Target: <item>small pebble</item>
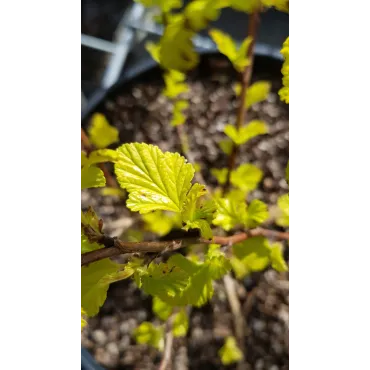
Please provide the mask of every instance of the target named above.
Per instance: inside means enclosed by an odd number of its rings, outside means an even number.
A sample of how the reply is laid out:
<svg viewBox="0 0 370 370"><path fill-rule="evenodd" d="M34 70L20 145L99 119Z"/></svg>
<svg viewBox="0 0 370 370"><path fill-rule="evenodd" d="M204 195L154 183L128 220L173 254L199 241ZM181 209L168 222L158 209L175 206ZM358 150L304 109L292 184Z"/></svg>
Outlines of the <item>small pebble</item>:
<svg viewBox="0 0 370 370"><path fill-rule="evenodd" d="M264 330L266 326L266 323L264 321L256 319L255 321L254 319L252 326L255 331L259 331L259 332Z"/></svg>
<svg viewBox="0 0 370 370"><path fill-rule="evenodd" d="M124 351L130 344L130 337L128 335L124 335L121 339L119 343L119 349L120 351Z"/></svg>
<svg viewBox="0 0 370 370"><path fill-rule="evenodd" d="M118 346L116 342L111 342L106 345L106 347L107 351L113 356L118 356L119 354L119 350Z"/></svg>
<svg viewBox="0 0 370 370"><path fill-rule="evenodd" d="M100 345L104 345L107 341L107 337L106 333L102 330L98 329L98 330L93 331L92 336L93 340L98 344Z"/></svg>

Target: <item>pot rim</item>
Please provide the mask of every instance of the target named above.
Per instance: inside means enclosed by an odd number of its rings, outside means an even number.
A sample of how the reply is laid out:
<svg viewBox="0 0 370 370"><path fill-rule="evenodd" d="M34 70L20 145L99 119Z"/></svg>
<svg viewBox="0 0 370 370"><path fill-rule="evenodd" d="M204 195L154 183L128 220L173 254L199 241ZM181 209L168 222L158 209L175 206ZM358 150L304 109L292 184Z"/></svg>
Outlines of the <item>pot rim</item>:
<svg viewBox="0 0 370 370"><path fill-rule="evenodd" d="M96 109L106 98L110 94L116 91L126 84L131 82L142 74L159 67L158 63L148 54L148 56L142 59L140 62L128 67L124 72L121 78L113 85L107 89L100 88L95 92L92 95L88 100L81 114L81 122L83 123ZM282 62L283 60L280 50L267 44L260 43L256 43L254 56L259 57L263 57L278 62ZM196 50L200 56L223 55L215 48L210 49L196 48Z"/></svg>

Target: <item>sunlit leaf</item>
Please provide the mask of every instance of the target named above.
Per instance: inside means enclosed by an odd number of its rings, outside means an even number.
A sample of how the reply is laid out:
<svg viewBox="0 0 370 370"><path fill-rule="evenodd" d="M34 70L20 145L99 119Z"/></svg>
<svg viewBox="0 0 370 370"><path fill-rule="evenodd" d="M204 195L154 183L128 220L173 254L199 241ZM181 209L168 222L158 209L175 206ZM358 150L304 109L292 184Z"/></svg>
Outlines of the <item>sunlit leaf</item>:
<svg viewBox="0 0 370 370"><path fill-rule="evenodd" d="M229 259L226 258L224 252L220 251L220 246L214 244L210 245L208 251L206 255L206 261L209 265L209 271L212 279L220 279L231 270L231 265Z"/></svg>
<svg viewBox="0 0 370 370"><path fill-rule="evenodd" d="M174 337L182 337L186 336L188 330L189 324L188 316L185 310L186 309L182 309L174 316L173 323L173 329L172 329Z"/></svg>
<svg viewBox="0 0 370 370"><path fill-rule="evenodd" d="M233 246L233 252L236 257L241 260L245 267L248 272L261 271L265 269L269 265L270 261L270 247L269 243L267 239L263 237L253 237L246 240Z"/></svg>
<svg viewBox="0 0 370 370"><path fill-rule="evenodd" d="M103 304L106 298L107 291L109 286L106 282L102 282L103 278L108 275L117 272L120 266L108 259L104 259L90 264L81 268L81 303L86 313L89 317L94 316L98 313L99 309Z"/></svg>
<svg viewBox="0 0 370 370"><path fill-rule="evenodd" d="M275 7L277 10L288 13L289 11L289 0L261 0L262 4L267 7Z"/></svg>
<svg viewBox="0 0 370 370"><path fill-rule="evenodd" d="M271 264L274 269L280 272L288 271L288 267L285 261L283 254L282 244L280 243L273 243L271 246L271 254L270 256L271 260Z"/></svg>
<svg viewBox="0 0 370 370"><path fill-rule="evenodd" d="M180 101L176 101L174 105L173 115L171 120L171 124L172 126L176 126L181 125L185 123L187 117L186 116L183 112L184 110L188 108L189 104L187 101L183 100L178 100Z"/></svg>
<svg viewBox="0 0 370 370"><path fill-rule="evenodd" d="M82 307L81 310L81 331L87 324L87 322L85 318L86 317L86 313L83 309Z"/></svg>
<svg viewBox="0 0 370 370"><path fill-rule="evenodd" d="M262 178L263 172L257 167L251 164L242 164L235 170L231 172L230 180L233 185L243 191L247 192L255 189Z"/></svg>
<svg viewBox="0 0 370 370"><path fill-rule="evenodd" d="M174 70L169 70L164 74L165 88L163 91L164 95L172 99L183 93L189 90L188 84L184 83L186 77L184 73ZM183 101L177 106L180 111L188 106L188 101Z"/></svg>
<svg viewBox="0 0 370 370"><path fill-rule="evenodd" d="M135 329L134 334L135 339L138 344L146 344L155 348L163 352L164 344L164 332L163 327L155 327L152 323L148 322L143 322Z"/></svg>
<svg viewBox="0 0 370 370"><path fill-rule="evenodd" d="M218 143L221 149L225 154L230 155L232 151L233 145L233 141L232 141L228 139L223 139L225 140L220 140L219 143Z"/></svg>
<svg viewBox="0 0 370 370"><path fill-rule="evenodd" d="M227 136L237 145L241 145L247 142L251 139L257 136L268 133L268 128L265 122L258 120L253 120L248 124L238 129L233 125L229 124L225 126L224 131Z"/></svg>
<svg viewBox="0 0 370 370"><path fill-rule="evenodd" d="M242 43L240 47L237 46L236 43L229 34L217 29L210 29L209 34L213 40L216 44L219 51L226 56L227 56L237 71L242 72L246 66L250 65L250 59L246 56L248 48L252 40L250 37L246 38Z"/></svg>
<svg viewBox="0 0 370 370"><path fill-rule="evenodd" d="M215 177L220 185L222 185L226 183L227 178L228 168L223 168L219 169L213 168L211 170L211 174Z"/></svg>
<svg viewBox="0 0 370 370"><path fill-rule="evenodd" d="M158 42L157 44L153 42L147 42L145 45L146 50L147 50L153 59L158 63L160 63L160 45Z"/></svg>
<svg viewBox="0 0 370 370"><path fill-rule="evenodd" d="M230 197L225 198L220 198L215 201L217 208L213 224L221 227L225 230L228 231L238 225L244 224L245 220L247 216L247 210L246 203L242 202L238 199L234 199Z"/></svg>
<svg viewBox="0 0 370 370"><path fill-rule="evenodd" d="M281 50L281 54L282 54L284 58L284 62L281 71L283 76L282 83L283 81L283 86L279 91L279 95L281 100L288 104L289 104L289 37L288 37L283 44L283 46Z"/></svg>
<svg viewBox="0 0 370 370"><path fill-rule="evenodd" d="M104 196L111 196L115 197L124 198L125 197L125 193L122 189L110 187L106 187L102 189L101 188L100 194Z"/></svg>
<svg viewBox="0 0 370 370"><path fill-rule="evenodd" d="M276 220L276 223L280 226L284 227L288 227L289 225L289 194L285 194L278 198L277 205L278 203L279 211L280 211L278 216Z"/></svg>
<svg viewBox="0 0 370 370"><path fill-rule="evenodd" d="M187 19L191 28L195 31L199 31L207 27L208 24L212 21L214 21L219 18L221 9L224 7L224 0L192 0L186 7L184 12Z"/></svg>
<svg viewBox="0 0 370 370"><path fill-rule="evenodd" d="M220 358L223 365L229 365L238 362L243 359L243 354L239 347L238 346L235 338L231 336L230 336L226 338L225 343L222 347L218 352Z"/></svg>
<svg viewBox="0 0 370 370"><path fill-rule="evenodd" d="M166 321L171 314L173 309L173 307L168 304L169 303L164 302L157 297L155 296L153 299L152 305L152 309L155 315L162 320Z"/></svg>
<svg viewBox="0 0 370 370"><path fill-rule="evenodd" d="M88 131L91 143L96 147L100 149L105 148L119 140L119 133L117 129L109 124L107 120L103 114L99 113L95 113L92 118L92 121Z"/></svg>
<svg viewBox="0 0 370 370"><path fill-rule="evenodd" d="M171 17L171 20L165 28L163 35L160 41L159 59L163 68L167 70L175 70L184 72L193 68L199 63L199 56L194 47L192 40L195 32L185 27L186 18L181 14L175 16Z"/></svg>
<svg viewBox="0 0 370 370"><path fill-rule="evenodd" d="M139 3L140 3L146 7L156 7L160 8L162 12L166 13L172 10L173 9L181 8L183 3L182 0L134 0Z"/></svg>
<svg viewBox="0 0 370 370"><path fill-rule="evenodd" d="M116 150L106 149L101 149L93 151L88 155L87 162L86 164L90 165L99 163L108 162L114 162L116 161L118 156Z"/></svg>
<svg viewBox="0 0 370 370"><path fill-rule="evenodd" d="M105 186L106 182L106 180L103 171L99 168L95 166L86 166L82 168L81 173L81 189L100 187L101 187Z"/></svg>
<svg viewBox="0 0 370 370"><path fill-rule="evenodd" d="M166 210L176 212L181 212L183 208L187 193L191 186L191 181L194 175L194 169L191 164L186 163L185 158L176 153L162 152L158 147L142 143L133 143L131 144L125 144L118 148L118 160L115 166L115 170L120 186L129 192L129 198L127 202L127 207L133 211L138 211L143 214L147 213L154 210Z"/></svg>
<svg viewBox="0 0 370 370"><path fill-rule="evenodd" d="M181 218L180 214L172 214L166 213L162 211L156 211L148 213L142 216L143 220L145 223L145 230L150 231L160 236L163 236L167 234L174 228L181 228Z"/></svg>
<svg viewBox="0 0 370 370"><path fill-rule="evenodd" d="M259 200L255 199L256 200L252 200L248 205L247 210L246 227L253 228L258 226L267 220L269 216L269 214L267 205L263 202Z"/></svg>

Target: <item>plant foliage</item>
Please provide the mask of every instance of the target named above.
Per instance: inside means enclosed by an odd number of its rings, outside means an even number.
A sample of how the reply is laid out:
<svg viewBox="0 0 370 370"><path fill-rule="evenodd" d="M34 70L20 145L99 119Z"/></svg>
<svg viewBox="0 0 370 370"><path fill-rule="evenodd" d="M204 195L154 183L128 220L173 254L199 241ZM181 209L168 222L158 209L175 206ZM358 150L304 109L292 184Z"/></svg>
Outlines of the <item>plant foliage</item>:
<svg viewBox="0 0 370 370"><path fill-rule="evenodd" d="M160 351L164 349L165 320L169 322L174 337L186 336L189 327L188 306L200 307L213 298L215 281L231 273L239 280L254 272L270 268L283 272L289 269L284 257L284 243L271 241L262 235L251 233L264 224L273 222L280 227L289 228L289 193L282 195L277 202L278 214L273 221L265 203L259 199L253 199L250 193L259 187L264 174L261 169L248 162L209 170L220 187L211 189L196 177L204 170L199 164L191 163L180 153L163 151L158 146L144 143L126 143L117 147L119 136L117 128L111 126L104 115L97 113L92 117L88 132L91 145L81 152L81 189L102 188L103 194L116 196L125 203L128 209L139 217L143 226L142 230L130 229L125 239L141 244L144 230L165 238L173 229L181 229L185 232L196 231L195 245L205 247L204 253L194 253L192 246L186 250L182 240L172 242L174 248L168 246L148 262L145 253L130 255L126 263L119 264L105 257L81 267L81 330L87 325L87 318L96 315L105 301L110 284L125 279L132 279L145 294L152 297L152 310L159 325L144 321L135 330L133 335L137 343L152 346ZM188 98L191 93L186 73L197 65L200 58L194 46L194 36L206 29L221 54L225 55L240 76L252 65L253 38L250 34L239 44L224 32L212 27L212 22L218 19L223 8L229 7L252 15L271 7L288 13L289 0L194 0L184 7L182 0L135 0L145 6L157 8L160 13L157 17L165 28L158 42L146 43L147 50L163 70L163 95L174 108L170 124L178 131L187 121ZM268 123L250 118L248 122L231 122L224 127L225 138L219 142L220 151L229 157L245 146L247 150L251 140L261 135L269 135ZM81 213L81 253L89 255L102 252L107 240L117 249L116 239L107 236L103 229L103 222L91 207ZM234 89L240 108L246 110L267 99L272 85L267 81L258 81L246 85L242 78L243 83L234 84ZM235 338L230 336L219 351L221 362L227 365L243 360L243 349L239 348ZM282 87L279 92L281 100L289 104L289 37L280 49L284 59L282 70ZM218 235L226 236L243 231L247 236L242 241L221 245L216 243ZM120 188L106 187L106 163L113 167ZM286 168L286 181L289 182L289 161ZM184 253L174 251L181 248Z"/></svg>

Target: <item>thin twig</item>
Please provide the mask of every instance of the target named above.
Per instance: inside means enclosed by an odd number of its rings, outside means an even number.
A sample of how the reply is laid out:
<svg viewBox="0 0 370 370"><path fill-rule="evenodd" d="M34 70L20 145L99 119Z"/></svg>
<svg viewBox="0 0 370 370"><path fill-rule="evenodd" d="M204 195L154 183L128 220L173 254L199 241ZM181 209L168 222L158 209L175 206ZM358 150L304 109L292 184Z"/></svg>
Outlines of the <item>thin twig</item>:
<svg viewBox="0 0 370 370"><path fill-rule="evenodd" d="M172 321L170 317L167 321L166 326L167 328L165 338L165 344L163 356L159 367L158 370L167 370L169 363L170 365L173 345Z"/></svg>
<svg viewBox="0 0 370 370"><path fill-rule="evenodd" d="M226 274L223 279L227 296L233 316L235 330L235 334L239 347L244 355L245 349L245 331L247 327L246 321L241 311L241 307L239 299L237 294L235 281L230 274ZM247 365L244 358L238 365L238 369L246 369Z"/></svg>
<svg viewBox="0 0 370 370"><path fill-rule="evenodd" d="M289 232L280 232L272 230L259 228L253 229L243 233L239 233L231 236L215 236L210 240L202 238L188 238L180 240L164 241L159 241L128 242L122 241L117 238L113 238L105 235L98 234L92 229L83 225L84 232L91 242L96 242L105 246L105 248L100 249L85 253L81 255L81 266L87 265L93 262L127 253L160 253L177 250L184 247L195 244L217 244L230 246L243 241L251 237L262 236L269 238L281 240L289 240Z"/></svg>
<svg viewBox="0 0 370 370"><path fill-rule="evenodd" d="M103 172L107 182L107 186L115 188L119 188L117 181L115 179L110 173L103 162L98 164L99 167ZM81 129L81 140L83 147L85 150L87 155L88 155L94 150L94 146L91 144L89 139L86 133L82 127Z"/></svg>
<svg viewBox="0 0 370 370"><path fill-rule="evenodd" d="M245 68L242 77L241 91L239 99L239 105L236 122L236 128L240 129L244 123L246 119L246 114L247 110L245 106L246 94L251 81L251 79L254 61L254 49L258 25L259 23L259 11L256 11L250 15L248 25L248 34L252 39L252 40L247 51L247 58L251 61ZM223 188L224 193L229 187L230 185L230 179L231 173L235 166L239 148L234 142L233 144L232 151L229 157L227 178Z"/></svg>

